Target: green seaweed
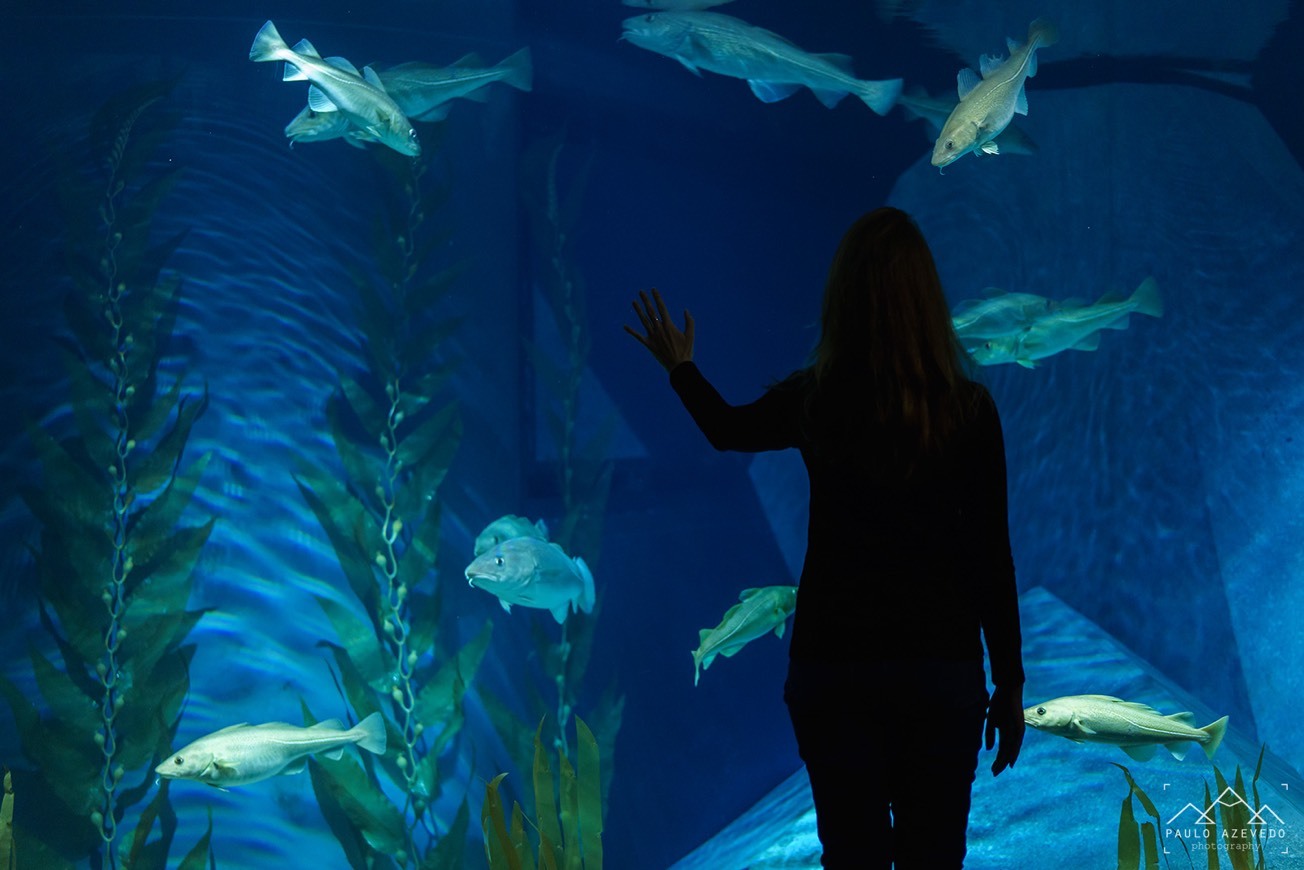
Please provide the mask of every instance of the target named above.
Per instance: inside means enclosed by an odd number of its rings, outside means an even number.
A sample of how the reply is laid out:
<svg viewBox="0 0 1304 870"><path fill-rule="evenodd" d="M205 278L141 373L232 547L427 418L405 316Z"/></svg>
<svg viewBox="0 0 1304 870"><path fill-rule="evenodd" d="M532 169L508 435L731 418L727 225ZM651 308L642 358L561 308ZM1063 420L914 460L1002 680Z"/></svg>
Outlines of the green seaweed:
<svg viewBox="0 0 1304 870"><path fill-rule="evenodd" d="M24 781L25 812L13 837L32 866L63 866L88 859L93 866L165 867L175 821L163 787L144 809L134 810L152 788L151 768L167 754L188 686L193 647L183 642L204 611L187 611L195 565L214 524L185 525L183 519L209 458L185 464L186 442L208 399L184 395L180 376L164 389L158 374L176 323L182 280L165 269L185 234L153 241L153 217L180 175L177 166L154 161L154 150L170 136L178 116L163 109L174 80L133 87L107 102L92 119L85 162L70 162L60 192L66 221L65 258L71 285L62 306L68 333L60 342L70 396L72 427L27 425L40 463L40 483L20 487L21 496L41 528L34 555L37 614L45 634L28 647L40 703L22 696L7 679L0 688L14 716L23 753L34 766ZM163 838L147 841L156 819L163 821ZM189 852L198 859L209 854L207 838Z"/></svg>
<svg viewBox="0 0 1304 870"><path fill-rule="evenodd" d="M11 772L5 767L3 779L3 796L0 800L0 870L15 870L17 863L16 849L14 843L14 827L13 823L14 801L14 793Z"/></svg>
<svg viewBox="0 0 1304 870"><path fill-rule="evenodd" d="M602 794L599 745L592 732L579 716L574 716L578 764L574 766L559 748L557 756L558 770L555 780L542 737L544 722L540 723L535 735L532 780L536 813L532 825L537 837L533 849L524 824L525 814L519 802L514 802L510 827L507 822L500 787L507 774L502 772L487 784L481 822L487 861L491 870L535 870L601 870L603 858L601 838L603 827Z"/></svg>
<svg viewBox="0 0 1304 870"><path fill-rule="evenodd" d="M456 402L446 397L452 368L441 346L456 328L456 320L437 315L460 270L440 261L448 237L429 220L441 212L448 190L433 179L429 142L425 158L396 160L376 150L379 210L374 226L371 262L348 264L357 292L357 323L365 366L342 373L325 409L341 470L304 468L295 476L299 489L333 547L353 600L318 597L339 642L322 644L333 658L341 692L359 716L378 710L385 718L389 750L383 757L333 761L316 759L310 765L314 794L351 868L416 867L425 870L451 870L460 865L469 818L465 807L450 821L435 810L445 799L441 766L455 750L464 723L463 700L490 643L490 623L456 649L449 649L439 625L441 610L437 581L441 513L439 490L459 448L463 426Z"/></svg>

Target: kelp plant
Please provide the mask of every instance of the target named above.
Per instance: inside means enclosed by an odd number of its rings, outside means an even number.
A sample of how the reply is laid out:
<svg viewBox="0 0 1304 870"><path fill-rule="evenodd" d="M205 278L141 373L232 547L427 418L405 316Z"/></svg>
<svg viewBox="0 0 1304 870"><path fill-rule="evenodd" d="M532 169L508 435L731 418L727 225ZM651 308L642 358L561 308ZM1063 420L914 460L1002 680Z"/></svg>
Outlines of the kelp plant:
<svg viewBox="0 0 1304 870"><path fill-rule="evenodd" d="M551 539L571 556L581 556L596 573L603 522L612 473L609 448L616 417L610 414L597 432L584 439L579 426L581 385L590 349L583 277L575 267L572 249L582 200L584 172L566 193L558 189L558 167L565 143L558 137L539 142L523 160L522 195L530 218L534 268L560 337L562 360L555 360L540 343L526 341L526 350L538 381L550 399L543 412L557 453L556 469L563 518ZM569 752L565 728L576 706L590 656L601 600L601 590L592 613L572 612L562 625L560 640L550 638L552 620L535 618L532 624L535 642L550 692L555 690L556 700L550 703L542 692L532 687L529 699L532 723L516 718L505 703L482 690L479 695L519 770L529 769L538 722L543 722L545 741L564 756ZM613 770L614 743L621 724L624 697L617 694L613 681L590 714L601 752L602 792L605 802Z"/></svg>
<svg viewBox="0 0 1304 870"><path fill-rule="evenodd" d="M151 155L172 131L176 118L161 108L173 81L134 87L104 105L92 120L88 146L94 169L75 163L61 192L68 225L66 252L73 285L63 305L69 335L60 342L71 389L72 425L28 426L40 460L41 483L20 490L41 529L36 552L37 616L49 639L29 646L41 708L6 679L0 686L14 713L24 753L37 769L15 772L22 796L15 834L25 866L54 868L89 859L91 867L164 868L176 823L164 786L138 816L133 836L124 837L125 816L153 787L152 767L167 755L189 684L188 667L195 648L183 642L202 614L187 609L196 561L214 521L191 527L180 523L209 458L205 455L182 470L182 457L193 425L208 403L206 395L182 397L182 376L160 372L177 314L181 278L163 270L185 233L152 243L151 228L157 207L177 181L178 169L151 163ZM207 862L207 836L186 859L187 865ZM161 824L161 838L147 843L155 821ZM56 648L61 664L47 654Z"/></svg>
<svg viewBox="0 0 1304 870"><path fill-rule="evenodd" d="M1177 816L1163 823L1154 803L1135 781L1128 767L1112 762L1123 771L1129 787L1128 795L1123 800L1118 831L1118 869L1129 870L1160 868L1160 855L1176 854L1169 844L1180 845L1188 868L1220 868L1219 853L1225 852L1231 870L1267 870L1267 848L1269 837L1276 830L1267 822L1274 817L1270 808L1262 803L1258 785L1267 748L1265 744L1261 749L1251 784L1253 806L1249 806L1240 764L1236 769L1233 784L1229 785L1220 769L1215 764L1214 773L1218 797L1214 799L1206 781L1201 809L1191 803ZM1131 802L1134 795L1152 821L1139 822ZM1178 823L1178 827L1165 829L1165 825ZM1175 864L1165 858L1166 866Z"/></svg>
<svg viewBox="0 0 1304 870"><path fill-rule="evenodd" d="M470 817L465 801L451 822L435 813L442 790L441 764L463 725L462 700L489 643L490 624L453 654L439 634L440 591L435 584L440 533L440 488L463 432L456 403L442 399L454 364L437 353L458 323L432 316L458 276L458 269L440 265L440 254L449 236L430 225L448 195L445 187L432 181L428 158L413 161L376 148L383 205L374 227L374 267L352 269L360 303L358 316L365 361L363 370L343 375L326 411L343 473L307 471L298 478L301 491L329 537L352 592L365 616L324 597L320 602L338 634L339 644L329 644L346 696L359 718L378 710L384 714L391 750L380 760L316 759L311 768L314 789L326 818L353 868L391 867L459 868Z"/></svg>

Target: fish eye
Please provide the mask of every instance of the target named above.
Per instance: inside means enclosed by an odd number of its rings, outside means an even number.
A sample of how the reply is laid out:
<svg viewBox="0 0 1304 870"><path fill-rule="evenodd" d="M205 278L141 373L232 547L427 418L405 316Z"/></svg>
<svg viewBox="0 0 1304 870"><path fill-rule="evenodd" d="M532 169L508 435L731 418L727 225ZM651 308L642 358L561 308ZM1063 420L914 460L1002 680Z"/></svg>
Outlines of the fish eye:
<svg viewBox="0 0 1304 870"><path fill-rule="evenodd" d="M495 559L496 565L502 567L505 563L503 557L497 556Z"/></svg>
<svg viewBox="0 0 1304 870"><path fill-rule="evenodd" d="M952 140L948 140L944 146L947 151L950 151L954 149L954 143Z"/></svg>
<svg viewBox="0 0 1304 870"><path fill-rule="evenodd" d="M174 759L175 764L179 766L184 763L184 759L180 756L176 756Z"/></svg>
<svg viewBox="0 0 1304 870"><path fill-rule="evenodd" d="M1038 715L1045 715L1046 711L1044 707L1038 707L1036 711Z"/></svg>

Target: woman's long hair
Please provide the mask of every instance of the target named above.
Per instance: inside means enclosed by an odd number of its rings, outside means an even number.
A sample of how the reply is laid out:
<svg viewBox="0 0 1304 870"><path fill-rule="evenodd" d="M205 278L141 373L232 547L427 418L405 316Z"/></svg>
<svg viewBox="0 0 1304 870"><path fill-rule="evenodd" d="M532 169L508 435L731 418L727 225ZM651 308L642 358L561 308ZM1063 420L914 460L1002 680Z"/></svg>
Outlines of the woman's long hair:
<svg viewBox="0 0 1304 870"><path fill-rule="evenodd" d="M823 303L821 336L805 375L814 381L810 411L816 449L826 451L830 457L873 471L893 470L909 476L921 458L941 451L963 420L975 394L965 369L966 355L958 342L931 250L914 220L898 208L882 207L863 215L846 232L831 263Z"/></svg>

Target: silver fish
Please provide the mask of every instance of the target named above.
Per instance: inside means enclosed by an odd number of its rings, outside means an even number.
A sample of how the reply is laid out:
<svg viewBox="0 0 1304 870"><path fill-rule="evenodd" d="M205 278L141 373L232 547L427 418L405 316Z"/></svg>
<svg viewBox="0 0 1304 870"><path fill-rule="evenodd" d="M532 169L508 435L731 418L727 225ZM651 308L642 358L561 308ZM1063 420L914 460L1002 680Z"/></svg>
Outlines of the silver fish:
<svg viewBox="0 0 1304 870"><path fill-rule="evenodd" d="M940 133L947 119L958 104L956 100L949 100L933 97L921 88L916 87L899 95L898 105L907 116L923 120L929 129L928 137L930 142L934 141ZM1038 150L1038 146L1027 134L1011 123L992 140L1002 154L1034 155Z"/></svg>
<svg viewBox="0 0 1304 870"><path fill-rule="evenodd" d="M474 544L474 555L478 557L495 546L513 538L522 537L533 537L544 541L548 541L548 528L542 519L532 523L526 518L515 515L507 514L488 524L476 538Z"/></svg>
<svg viewBox="0 0 1304 870"><path fill-rule="evenodd" d="M1037 70L1037 50L1055 43L1059 37L1054 24L1038 18L1030 25L1027 42L1020 46L1012 40L1006 40L1011 55L1005 61L998 57L982 56L980 64L982 77L967 68L958 75L958 93L960 101L943 125L935 145L931 161L933 166L944 167L970 151L993 154L1001 153L994 139L1007 127L1015 113L1027 115L1027 103L1024 85L1026 78L1034 76Z"/></svg>
<svg viewBox="0 0 1304 870"><path fill-rule="evenodd" d="M250 49L249 58L257 62L282 60L286 65L283 81L310 80L309 105L313 111L321 113L340 112L353 125L369 137L405 155L420 155L420 144L416 133L400 108L386 92L375 71L368 66L360 73L346 59L338 57L324 59L305 38L291 50L269 19L260 29Z"/></svg>
<svg viewBox="0 0 1304 870"><path fill-rule="evenodd" d="M964 342L966 349L980 365L992 365L1012 362L1028 368L1034 368L1037 361L1066 350L1093 351L1099 347L1101 329L1128 329L1130 314L1134 312L1154 317L1162 317L1163 307L1154 277L1147 277L1127 299L1109 293L1092 305L1076 305L1068 301L1062 302L1017 333L977 342Z"/></svg>
<svg viewBox="0 0 1304 870"><path fill-rule="evenodd" d="M957 334L962 342L980 339L992 339L1014 335L1029 327L1039 318L1053 313L1061 304L1038 295L1022 293L1003 293L992 288L988 290L988 298L962 301L952 308L952 321Z"/></svg>
<svg viewBox="0 0 1304 870"><path fill-rule="evenodd" d="M707 669L718 654L730 658L751 641L773 631L779 638L783 637L787 620L796 608L797 586L771 586L744 590L740 595L740 602L729 609L715 628L701 630L699 634L699 647L692 652L695 668L694 686L698 684L701 670Z"/></svg>
<svg viewBox="0 0 1304 870"><path fill-rule="evenodd" d="M1194 727L1194 716L1189 712L1165 715L1144 704L1102 695L1078 695L1058 698L1024 709L1025 722L1028 726L1078 742L1100 743L1117 746L1137 761L1147 761L1155 754L1157 746L1162 745L1177 759L1185 758L1188 742L1199 744L1208 758L1212 758L1224 737L1228 721L1226 716L1201 728Z"/></svg>
<svg viewBox="0 0 1304 870"><path fill-rule="evenodd" d="M498 544L474 559L464 572L469 584L489 592L498 597L504 610L509 613L513 604L550 611L558 623L563 623L571 611L591 612L595 602L594 578L581 557L571 558L556 544L529 537L517 537Z"/></svg>
<svg viewBox="0 0 1304 870"><path fill-rule="evenodd" d="M702 70L746 80L754 94L764 102L774 102L790 96L803 86L808 87L825 106L832 107L848 94L854 94L881 116L890 110L901 91L901 80L869 81L854 78L850 58L842 54L810 54L777 34L724 14L700 11L664 11L625 19L622 37L640 47L677 60L696 75Z"/></svg>
<svg viewBox="0 0 1304 870"><path fill-rule="evenodd" d="M197 739L169 757L154 769L163 778L192 780L220 788L249 784L280 774L302 773L309 755L319 752L332 759L340 757L345 746L355 744L366 751L384 755L387 737L384 722L379 713L374 712L347 731L338 720L333 719L305 728L277 722L257 725L236 724Z"/></svg>

